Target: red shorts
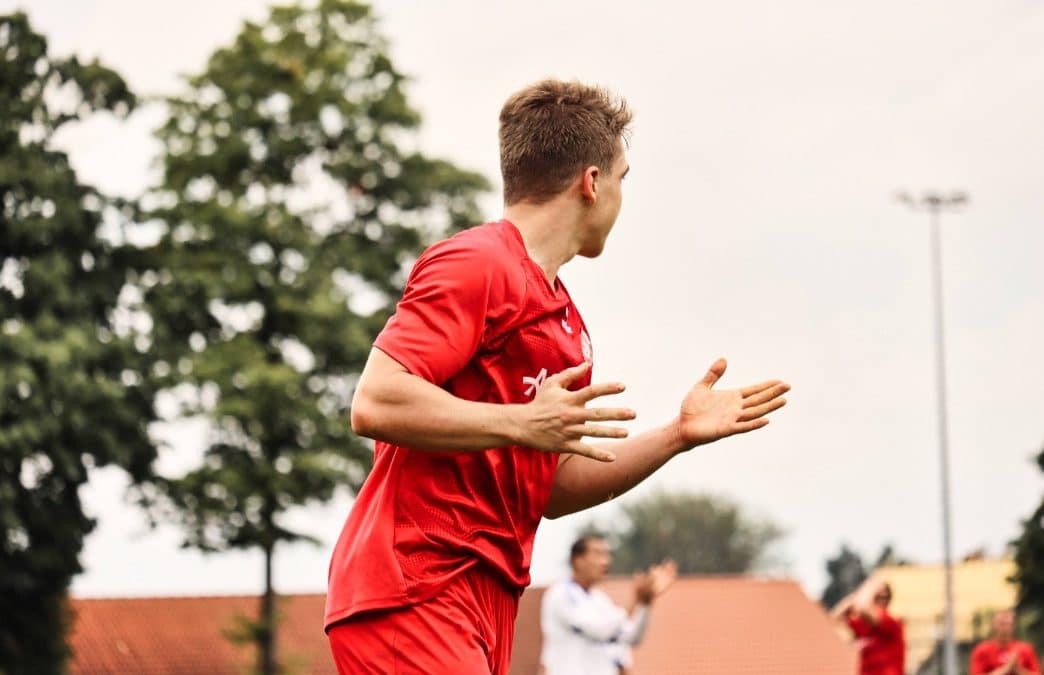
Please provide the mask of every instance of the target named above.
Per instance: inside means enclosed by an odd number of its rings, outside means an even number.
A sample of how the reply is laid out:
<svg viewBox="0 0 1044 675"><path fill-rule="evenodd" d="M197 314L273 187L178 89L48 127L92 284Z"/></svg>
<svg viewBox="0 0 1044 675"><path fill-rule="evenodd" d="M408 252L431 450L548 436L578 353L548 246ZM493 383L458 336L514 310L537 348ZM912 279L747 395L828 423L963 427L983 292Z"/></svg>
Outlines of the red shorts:
<svg viewBox="0 0 1044 675"><path fill-rule="evenodd" d="M520 593L482 566L475 566L458 576L434 598L418 605L363 613L331 626L327 633L339 675L507 675L510 663L515 621Z"/></svg>

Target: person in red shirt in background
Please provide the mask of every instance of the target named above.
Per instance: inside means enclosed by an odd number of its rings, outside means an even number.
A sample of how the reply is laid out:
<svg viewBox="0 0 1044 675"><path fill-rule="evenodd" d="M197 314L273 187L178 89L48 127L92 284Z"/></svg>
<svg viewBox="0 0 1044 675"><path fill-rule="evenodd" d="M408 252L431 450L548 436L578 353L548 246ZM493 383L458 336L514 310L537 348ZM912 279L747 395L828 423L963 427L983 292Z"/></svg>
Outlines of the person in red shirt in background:
<svg viewBox="0 0 1044 675"><path fill-rule="evenodd" d="M856 591L837 604L832 613L835 618L844 622L852 632L859 647L860 659L860 675L905 675L905 647L904 628L900 621L887 612L892 596L890 585L875 577L871 577Z"/></svg>
<svg viewBox="0 0 1044 675"><path fill-rule="evenodd" d="M971 653L969 675L1040 675L1040 666L1034 649L1030 644L1014 639L1015 621L1014 611L1003 610L994 614L992 621L992 638L979 643Z"/></svg>
<svg viewBox="0 0 1044 675"><path fill-rule="evenodd" d="M593 347L586 325L559 275L559 268L575 256L598 257L620 211L623 179L629 168L623 147L631 117L627 104L603 89L576 82L548 80L527 87L509 98L500 112L500 144L505 206L502 220L469 229L429 248L414 265L396 311L374 343L351 402L351 426L356 433L376 440L373 468L356 497L331 559L324 625L339 674L507 675L519 598L527 584L536 528L543 517L555 518L600 504L631 489L675 456L702 444L764 427L768 414L784 405L788 385L775 379L735 390L714 389L727 366L720 358L683 398L675 416L663 425L605 448L584 439L625 438L627 431L611 424L636 417L630 408L588 406L605 396L624 391L621 382L591 383ZM690 359L683 344L679 368Z"/></svg>

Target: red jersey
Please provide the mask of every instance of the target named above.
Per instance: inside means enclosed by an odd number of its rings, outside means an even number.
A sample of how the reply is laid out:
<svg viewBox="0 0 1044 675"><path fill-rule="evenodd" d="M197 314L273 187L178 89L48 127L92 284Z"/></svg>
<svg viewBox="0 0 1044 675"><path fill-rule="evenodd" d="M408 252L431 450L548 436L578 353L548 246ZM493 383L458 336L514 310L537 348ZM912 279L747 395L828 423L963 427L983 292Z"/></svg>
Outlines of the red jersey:
<svg viewBox="0 0 1044 675"><path fill-rule="evenodd" d="M1011 641L1002 646L996 640L985 640L977 645L971 653L969 675L984 675L1008 663L1012 655L1016 655L1016 663L1021 667L1034 673L1040 673L1040 668L1037 657L1033 648L1030 644L1019 641Z"/></svg>
<svg viewBox="0 0 1044 675"><path fill-rule="evenodd" d="M547 505L559 455L517 446L482 451L434 452L376 442L373 469L356 498L331 558L325 618L326 627L361 611L410 605L430 599L456 576L481 562L519 592L527 585L535 531ZM582 320L562 282L549 283L540 267L529 258L518 230L507 220L476 227L430 247L415 264L395 313L374 344L414 374L463 399L501 404L529 402L546 377L591 358L590 340ZM570 388L576 389L590 384L590 371Z"/></svg>
<svg viewBox="0 0 1044 675"><path fill-rule="evenodd" d="M858 615L849 615L847 622L854 634L860 646L860 675L905 675L905 646L903 624L885 611L880 611L876 625Z"/></svg>

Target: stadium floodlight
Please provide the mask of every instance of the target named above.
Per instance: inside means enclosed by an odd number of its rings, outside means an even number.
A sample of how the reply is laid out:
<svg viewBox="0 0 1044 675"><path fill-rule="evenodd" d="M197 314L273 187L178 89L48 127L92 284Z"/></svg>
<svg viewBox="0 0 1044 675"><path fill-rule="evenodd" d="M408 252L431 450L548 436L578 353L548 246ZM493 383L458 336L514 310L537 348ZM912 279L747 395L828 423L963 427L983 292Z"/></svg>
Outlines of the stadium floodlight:
<svg viewBox="0 0 1044 675"><path fill-rule="evenodd" d="M946 210L952 210L966 205L970 200L966 192L959 190L946 194L929 190L916 197L903 190L896 194L896 200L917 211L928 212L930 216L931 257L933 285L933 305L935 336L938 440L939 446L944 560L945 596L944 628L942 662L944 675L959 675L954 631L953 572L948 437L945 361L944 321L940 226L941 213Z"/></svg>

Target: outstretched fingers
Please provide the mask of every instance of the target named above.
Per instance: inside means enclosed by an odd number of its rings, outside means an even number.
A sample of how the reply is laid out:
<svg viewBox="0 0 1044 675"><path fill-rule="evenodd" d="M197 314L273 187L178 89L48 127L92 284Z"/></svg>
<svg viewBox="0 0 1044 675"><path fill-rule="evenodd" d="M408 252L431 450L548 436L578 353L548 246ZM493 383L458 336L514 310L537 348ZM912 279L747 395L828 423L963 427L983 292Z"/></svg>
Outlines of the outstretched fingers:
<svg viewBox="0 0 1044 675"><path fill-rule="evenodd" d="M618 394L623 392L626 388L624 384L619 382L607 382L591 384L576 391L573 394L577 400L585 404L599 397Z"/></svg>
<svg viewBox="0 0 1044 675"><path fill-rule="evenodd" d="M746 422L760 418L782 407L786 404L786 399L782 398L775 398L761 405L745 408L737 418L738 422Z"/></svg>
<svg viewBox="0 0 1044 675"><path fill-rule="evenodd" d="M627 438L629 431L620 427L603 425L585 424L577 429L582 435L587 437L610 438Z"/></svg>
<svg viewBox="0 0 1044 675"><path fill-rule="evenodd" d="M602 462L611 462L615 460L615 455L611 452L594 447L579 441L574 441L566 444L561 450L561 453L581 455Z"/></svg>
<svg viewBox="0 0 1044 675"><path fill-rule="evenodd" d="M592 363L589 361L585 361L577 365L567 368L547 378L547 382L551 382L560 386L566 388L577 380L590 370Z"/></svg>
<svg viewBox="0 0 1044 675"><path fill-rule="evenodd" d="M753 420L736 424L733 428L733 434L740 434L749 432L763 427L769 424L769 418L762 417Z"/></svg>
<svg viewBox="0 0 1044 675"><path fill-rule="evenodd" d="M745 398L756 395L779 385L783 384L781 380L775 379L744 387L740 391L741 395Z"/></svg>
<svg viewBox="0 0 1044 675"><path fill-rule="evenodd" d="M589 421L601 422L610 421L628 421L636 418L636 411L626 408L585 408L583 414L584 420Z"/></svg>
<svg viewBox="0 0 1044 675"><path fill-rule="evenodd" d="M756 390L749 394L743 393L743 408L749 408L754 407L765 403L780 396L790 390L790 385L776 381L773 383L763 383L767 386L759 390Z"/></svg>

